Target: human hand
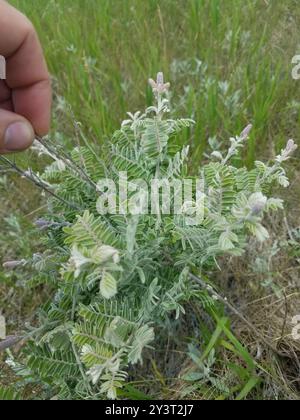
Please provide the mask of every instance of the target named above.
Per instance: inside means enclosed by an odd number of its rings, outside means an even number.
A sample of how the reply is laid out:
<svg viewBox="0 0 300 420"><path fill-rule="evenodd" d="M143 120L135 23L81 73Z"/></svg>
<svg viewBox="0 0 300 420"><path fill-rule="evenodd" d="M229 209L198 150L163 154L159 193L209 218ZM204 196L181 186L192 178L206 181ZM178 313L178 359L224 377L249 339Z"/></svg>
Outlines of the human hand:
<svg viewBox="0 0 300 420"><path fill-rule="evenodd" d="M50 124L51 102L51 88L49 75L41 46L34 28L29 20L4 0L0 0L0 55L6 59L6 80L0 80L0 154L24 150L31 145L36 134L42 136L48 133Z"/></svg>

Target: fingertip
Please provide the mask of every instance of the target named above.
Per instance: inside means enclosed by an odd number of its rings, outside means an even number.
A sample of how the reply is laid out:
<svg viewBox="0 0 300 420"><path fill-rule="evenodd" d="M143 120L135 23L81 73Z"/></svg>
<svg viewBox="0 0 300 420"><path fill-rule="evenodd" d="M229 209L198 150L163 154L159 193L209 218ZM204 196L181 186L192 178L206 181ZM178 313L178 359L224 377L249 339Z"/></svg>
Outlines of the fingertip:
<svg viewBox="0 0 300 420"><path fill-rule="evenodd" d="M35 136L33 128L29 122L23 121L17 121L10 124L6 129L4 135L4 150L10 152L14 152L26 150L28 148L32 145Z"/></svg>
<svg viewBox="0 0 300 420"><path fill-rule="evenodd" d="M33 128L29 121L23 117L12 112L0 109L0 154L16 152L25 150L31 146L33 142L35 137L35 133Z"/></svg>

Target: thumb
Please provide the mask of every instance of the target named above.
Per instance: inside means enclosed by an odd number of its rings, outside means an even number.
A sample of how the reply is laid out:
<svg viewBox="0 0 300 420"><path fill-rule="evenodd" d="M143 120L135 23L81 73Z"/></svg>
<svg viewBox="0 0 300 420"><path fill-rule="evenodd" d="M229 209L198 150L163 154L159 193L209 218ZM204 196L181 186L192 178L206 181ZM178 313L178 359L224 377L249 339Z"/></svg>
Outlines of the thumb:
<svg viewBox="0 0 300 420"><path fill-rule="evenodd" d="M22 151L30 147L35 137L33 128L32 127L28 120L21 116L12 112L6 110L0 109L0 154L8 153L13 152Z"/></svg>

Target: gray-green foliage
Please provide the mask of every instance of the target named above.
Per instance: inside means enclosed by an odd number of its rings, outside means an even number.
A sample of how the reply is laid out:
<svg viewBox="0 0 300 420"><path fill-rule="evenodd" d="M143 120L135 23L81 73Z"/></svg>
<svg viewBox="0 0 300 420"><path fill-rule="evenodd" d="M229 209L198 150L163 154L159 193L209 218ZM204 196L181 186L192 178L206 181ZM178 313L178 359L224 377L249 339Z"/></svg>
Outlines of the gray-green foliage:
<svg viewBox="0 0 300 420"><path fill-rule="evenodd" d="M282 207L282 201L269 196L273 184L289 185L281 163L288 158L294 147L292 142L269 166L257 161L255 169L236 168L229 163L246 142L250 127L243 131L241 135L232 139L228 154L224 156L219 152L214 153L210 162L199 166L196 176L188 173L188 147L179 147L175 137L180 131L192 129L193 121L188 119L174 120L168 117L168 101L166 97L168 86L159 74L157 82L150 81L158 104L149 108L145 112L132 115L113 136L100 153L87 144L73 150L70 156L50 143L39 149L53 158L53 163L47 167L41 177L43 181L61 200L50 197L48 215L37 225L44 231L47 250L44 254L37 254L29 264L39 269L31 284L49 281L55 291L53 298L40 312L40 325L30 333L35 338L28 347L26 362L33 375L49 386L58 398L116 398L118 391L125 383L130 366L143 362L144 350L155 348L155 332L185 315L185 304L192 299L214 305L190 278L189 272L199 275L216 266L218 257L225 255L242 255L250 235L263 242L269 235L263 224L264 214ZM204 189L201 203L204 207L203 217L192 225L187 214L112 214L100 215L97 210L101 196L96 185L101 178L109 178L119 183L119 172L126 172L130 183L138 177L149 183L154 178L203 180ZM127 197L136 203L143 198L144 190L133 190ZM194 211L199 203L195 200L190 205ZM170 202L174 202L176 191L172 192Z"/></svg>

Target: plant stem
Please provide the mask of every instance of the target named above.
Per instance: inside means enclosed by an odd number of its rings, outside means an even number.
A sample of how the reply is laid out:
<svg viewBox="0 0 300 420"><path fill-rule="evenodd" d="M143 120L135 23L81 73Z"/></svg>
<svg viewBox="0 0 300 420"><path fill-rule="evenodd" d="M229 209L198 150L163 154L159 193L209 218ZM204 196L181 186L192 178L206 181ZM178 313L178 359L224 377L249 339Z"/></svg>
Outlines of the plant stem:
<svg viewBox="0 0 300 420"><path fill-rule="evenodd" d="M71 203L60 197L55 193L48 188L42 181L35 178L31 176L26 172L24 171L15 164L8 159L3 156L0 156L0 160L10 166L13 170L33 183L38 187L42 189L54 198L71 208L81 211L82 209L78 206L75 204Z"/></svg>

